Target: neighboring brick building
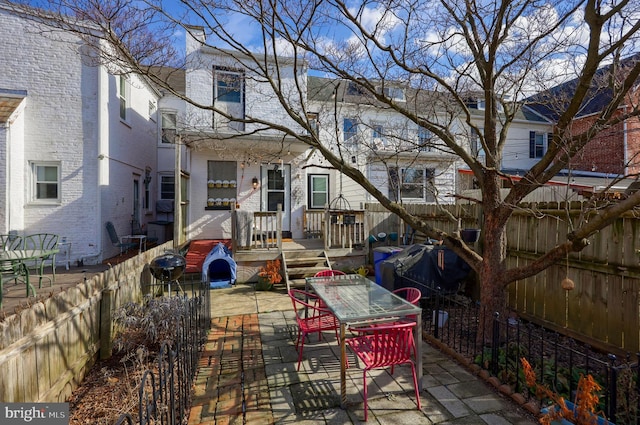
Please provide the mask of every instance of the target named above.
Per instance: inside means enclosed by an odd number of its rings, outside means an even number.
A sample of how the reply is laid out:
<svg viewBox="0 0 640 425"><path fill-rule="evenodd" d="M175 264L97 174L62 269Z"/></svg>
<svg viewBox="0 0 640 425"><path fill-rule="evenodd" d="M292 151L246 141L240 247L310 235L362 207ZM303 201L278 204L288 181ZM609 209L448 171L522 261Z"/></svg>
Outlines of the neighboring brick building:
<svg viewBox="0 0 640 425"><path fill-rule="evenodd" d="M0 135L0 234L15 232L20 235L45 232L58 234L72 244L71 262L81 259L87 263L97 262L120 252L111 243L105 230L105 221L112 221L120 235L130 234L132 216L144 223L154 218L158 127L155 110L159 95L142 80L134 76L116 76L104 66L93 66L86 55L91 52L89 46L72 33L44 31L32 20L14 13L3 3L0 8Z"/></svg>
<svg viewBox="0 0 640 425"><path fill-rule="evenodd" d="M623 175L628 176L640 172L640 119L636 117L602 130L596 134L570 162L570 170L607 174ZM598 117L600 113L610 102L612 98L612 92L604 82L601 87L596 87L599 81L606 82L610 67L603 67L596 75L594 79L594 87L587 96L581 110L571 124L570 129L572 135L580 135L589 129ZM576 81L573 80L553 88L546 93L534 96L530 100L529 106L553 122L557 121L559 111L566 107L566 102L562 100L567 98L574 93ZM630 105L637 105L640 98L637 86L630 91L629 96L615 114L623 114ZM622 61L621 67L639 60L640 56L636 55Z"/></svg>

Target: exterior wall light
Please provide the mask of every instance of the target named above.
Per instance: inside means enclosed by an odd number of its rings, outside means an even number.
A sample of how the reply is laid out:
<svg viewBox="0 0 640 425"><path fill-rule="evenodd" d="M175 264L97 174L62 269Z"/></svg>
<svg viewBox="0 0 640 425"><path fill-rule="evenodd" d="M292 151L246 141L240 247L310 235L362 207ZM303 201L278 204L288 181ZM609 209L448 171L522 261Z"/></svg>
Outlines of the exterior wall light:
<svg viewBox="0 0 640 425"><path fill-rule="evenodd" d="M259 185L259 182L257 177L253 177L252 181L253 189L257 189Z"/></svg>

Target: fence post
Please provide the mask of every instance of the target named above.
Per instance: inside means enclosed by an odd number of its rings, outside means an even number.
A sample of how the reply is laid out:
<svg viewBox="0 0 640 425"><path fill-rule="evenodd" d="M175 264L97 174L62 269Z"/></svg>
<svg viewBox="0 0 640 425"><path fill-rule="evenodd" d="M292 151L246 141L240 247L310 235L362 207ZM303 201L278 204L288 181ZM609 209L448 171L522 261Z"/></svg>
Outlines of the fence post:
<svg viewBox="0 0 640 425"><path fill-rule="evenodd" d="M277 204L276 221L276 243L279 254L282 252L282 231L283 227L282 223L283 215L283 205L281 203Z"/></svg>
<svg viewBox="0 0 640 425"><path fill-rule="evenodd" d="M329 205L325 203L325 210L324 214L325 218L324 220L325 224L324 237L324 248L325 250L329 250L332 244L331 237L332 239L331 224L331 220L329 210Z"/></svg>
<svg viewBox="0 0 640 425"><path fill-rule="evenodd" d="M112 318L114 298L115 293L113 289L107 288L102 291L100 311L100 359L107 359L111 357L112 349Z"/></svg>

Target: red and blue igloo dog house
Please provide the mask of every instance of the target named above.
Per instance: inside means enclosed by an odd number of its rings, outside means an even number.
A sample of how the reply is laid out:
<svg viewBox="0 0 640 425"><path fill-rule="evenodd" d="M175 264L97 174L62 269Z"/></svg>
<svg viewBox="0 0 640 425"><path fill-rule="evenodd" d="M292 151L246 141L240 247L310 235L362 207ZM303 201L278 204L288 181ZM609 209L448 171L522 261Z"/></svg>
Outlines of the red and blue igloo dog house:
<svg viewBox="0 0 640 425"><path fill-rule="evenodd" d="M223 243L219 243L206 255L202 268L202 276L203 282L209 282L211 288L225 288L235 284L237 267L236 263L233 259L229 250Z"/></svg>

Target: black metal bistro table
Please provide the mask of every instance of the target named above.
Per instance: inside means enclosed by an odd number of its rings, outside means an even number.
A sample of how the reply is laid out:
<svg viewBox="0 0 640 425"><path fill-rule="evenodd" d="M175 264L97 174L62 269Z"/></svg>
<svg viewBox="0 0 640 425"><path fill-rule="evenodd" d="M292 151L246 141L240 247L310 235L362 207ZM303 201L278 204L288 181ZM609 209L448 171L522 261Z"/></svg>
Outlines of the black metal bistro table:
<svg viewBox="0 0 640 425"><path fill-rule="evenodd" d="M341 407L345 408L347 403L346 390L346 328L352 326L363 326L375 323L395 320L411 316L416 318L417 322L414 335L416 350L416 368L419 391L422 391L422 312L421 308L410 303L381 286L358 274L352 275L307 278L306 282L325 303L328 309L332 311L340 323L341 381Z"/></svg>

